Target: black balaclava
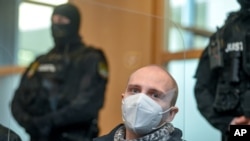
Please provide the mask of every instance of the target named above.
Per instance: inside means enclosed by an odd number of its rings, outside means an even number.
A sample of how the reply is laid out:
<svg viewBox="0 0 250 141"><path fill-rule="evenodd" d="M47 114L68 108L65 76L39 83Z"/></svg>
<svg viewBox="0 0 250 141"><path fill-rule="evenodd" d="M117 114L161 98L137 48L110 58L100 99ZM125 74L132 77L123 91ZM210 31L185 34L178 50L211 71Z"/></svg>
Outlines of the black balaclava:
<svg viewBox="0 0 250 141"><path fill-rule="evenodd" d="M80 14L78 10L74 5L67 3L68 4L63 4L56 7L55 8L52 15L57 14L64 16L70 19L70 23L68 24L54 24L52 21L52 28L51 26L52 31L52 35L56 46L64 46L69 43L76 39L79 39L79 32L78 34L80 23Z"/></svg>
<svg viewBox="0 0 250 141"><path fill-rule="evenodd" d="M250 7L250 0L237 0L240 5L242 9L249 9Z"/></svg>

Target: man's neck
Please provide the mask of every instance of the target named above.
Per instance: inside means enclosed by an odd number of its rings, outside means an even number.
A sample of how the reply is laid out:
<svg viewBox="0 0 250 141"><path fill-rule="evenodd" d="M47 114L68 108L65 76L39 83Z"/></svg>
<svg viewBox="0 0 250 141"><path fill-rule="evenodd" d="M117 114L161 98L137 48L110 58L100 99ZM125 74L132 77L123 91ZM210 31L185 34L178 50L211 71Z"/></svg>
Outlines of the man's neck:
<svg viewBox="0 0 250 141"><path fill-rule="evenodd" d="M136 134L130 130L128 129L126 129L125 138L127 140L137 139L141 137L140 135Z"/></svg>

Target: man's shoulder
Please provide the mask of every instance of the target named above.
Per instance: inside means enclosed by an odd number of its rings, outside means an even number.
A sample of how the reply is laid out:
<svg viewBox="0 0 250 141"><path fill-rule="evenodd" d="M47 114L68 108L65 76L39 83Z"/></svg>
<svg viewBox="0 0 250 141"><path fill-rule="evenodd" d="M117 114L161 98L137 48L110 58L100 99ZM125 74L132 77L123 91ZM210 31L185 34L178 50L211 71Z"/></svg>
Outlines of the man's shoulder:
<svg viewBox="0 0 250 141"><path fill-rule="evenodd" d="M104 51L100 48L98 48L94 46L89 45L91 46L87 46L86 48L86 51L100 55L103 55L104 57Z"/></svg>
<svg viewBox="0 0 250 141"><path fill-rule="evenodd" d="M114 140L114 136L116 132L120 127L125 126L122 124L120 124L117 126L107 134L93 139L93 141L113 141Z"/></svg>
<svg viewBox="0 0 250 141"><path fill-rule="evenodd" d="M94 46L88 45L85 45L81 46L81 47L77 49L72 52L72 55L79 55L83 57L83 55L85 55L90 54L88 55L92 54L95 54L100 55L100 54L104 55L104 54L103 50Z"/></svg>
<svg viewBox="0 0 250 141"><path fill-rule="evenodd" d="M0 139L1 141L4 140L10 139L10 141L13 141L11 140L16 141L21 141L21 137L20 139L19 135L9 128L6 127L0 124Z"/></svg>
<svg viewBox="0 0 250 141"><path fill-rule="evenodd" d="M182 134L183 136L181 129L175 127L173 132L171 133L171 137L170 141L184 141L182 138Z"/></svg>
<svg viewBox="0 0 250 141"><path fill-rule="evenodd" d="M98 62L100 61L105 63L106 65L107 61L107 58L103 50L99 48L92 46L87 46L83 47L74 53L71 54L73 60L77 60L75 61L79 63L79 62L83 63L87 61L98 61Z"/></svg>

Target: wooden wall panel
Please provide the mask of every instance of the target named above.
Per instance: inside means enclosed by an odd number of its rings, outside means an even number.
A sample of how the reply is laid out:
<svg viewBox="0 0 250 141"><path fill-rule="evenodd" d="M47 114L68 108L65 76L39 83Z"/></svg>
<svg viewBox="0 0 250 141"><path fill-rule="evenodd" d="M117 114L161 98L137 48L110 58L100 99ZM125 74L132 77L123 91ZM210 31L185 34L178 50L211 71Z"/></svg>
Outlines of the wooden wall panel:
<svg viewBox="0 0 250 141"><path fill-rule="evenodd" d="M85 42L101 48L105 51L109 62L110 72L108 87L106 94L106 99L104 108L101 110L100 115L99 123L101 131L100 135L108 133L113 127L122 122L121 113L121 95L125 90L126 83L129 75L134 69L147 64L153 63L153 58L152 53L154 53L155 37L155 24L156 17L152 14L155 14L155 0L84 0L70 0L79 7L82 14L81 33Z"/></svg>

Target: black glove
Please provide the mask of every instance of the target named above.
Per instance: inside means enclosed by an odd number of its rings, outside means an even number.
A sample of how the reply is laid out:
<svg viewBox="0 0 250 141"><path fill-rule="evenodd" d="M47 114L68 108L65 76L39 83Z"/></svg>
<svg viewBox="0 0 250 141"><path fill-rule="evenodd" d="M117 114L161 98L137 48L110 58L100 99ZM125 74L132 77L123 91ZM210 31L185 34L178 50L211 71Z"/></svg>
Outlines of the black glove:
<svg viewBox="0 0 250 141"><path fill-rule="evenodd" d="M53 121L52 123L52 118L49 116L44 116L42 117L37 117L32 119L28 128L26 128L26 131L33 137L39 139L39 141L48 140L49 134L50 136L51 129L53 125L52 126Z"/></svg>

